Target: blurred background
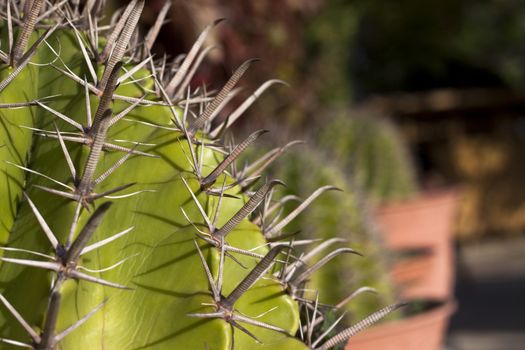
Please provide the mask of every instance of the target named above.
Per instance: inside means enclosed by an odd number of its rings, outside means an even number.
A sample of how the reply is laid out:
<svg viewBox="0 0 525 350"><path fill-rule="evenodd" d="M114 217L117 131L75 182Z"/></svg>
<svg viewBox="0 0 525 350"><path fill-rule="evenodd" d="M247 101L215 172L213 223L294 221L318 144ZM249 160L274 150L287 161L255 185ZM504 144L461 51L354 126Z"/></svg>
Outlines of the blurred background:
<svg viewBox="0 0 525 350"><path fill-rule="evenodd" d="M405 314L389 321L394 324L431 314L423 327L436 318L440 321L428 349L474 350L523 349L525 345L525 106L525 2L518 0L258 0L198 0L173 2L154 52L159 57L166 54L174 57L188 51L203 28L217 18L226 18L206 40L217 48L209 52L191 84L217 89L245 59L257 57L263 60L252 67L242 82L244 89L224 112L223 118L268 79L282 79L291 86L275 85L261 96L236 126L236 138L263 127L273 131L260 145L267 150L285 145L290 139L306 139L307 144L292 147L269 171L287 181L289 192L305 198L321 185L335 184L346 192L323 194L302 218L295 221L295 228L308 237L343 237L367 256L361 260L336 259L314 280L327 302L333 303L365 284L378 290L378 295L359 296L348 304L348 323L399 297L416 301ZM165 1L149 0L143 18L144 29L154 22ZM409 213L409 223L398 223L397 211ZM286 209L290 210L298 204L289 199ZM418 220L421 208L431 209ZM334 278L344 282L334 288Z"/></svg>

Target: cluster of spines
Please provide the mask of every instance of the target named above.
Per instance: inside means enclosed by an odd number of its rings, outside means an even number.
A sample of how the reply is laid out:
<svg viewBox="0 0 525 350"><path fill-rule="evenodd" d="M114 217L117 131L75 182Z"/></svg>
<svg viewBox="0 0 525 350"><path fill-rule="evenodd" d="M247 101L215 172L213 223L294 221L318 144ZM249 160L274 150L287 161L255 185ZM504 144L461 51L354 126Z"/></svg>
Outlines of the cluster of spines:
<svg viewBox="0 0 525 350"><path fill-rule="evenodd" d="M154 60L150 51L169 10L169 1L161 10L155 24L145 37L143 45L138 45L136 27L144 5L144 0L132 0L121 14L120 19L110 23L108 41L99 52L99 33L109 29L99 27L97 18L103 7L103 0L88 0L82 7L79 1L59 1L54 4L41 0L27 0L19 3L9 0L0 11L6 22L9 40L7 52L0 50L0 58L14 69L0 84L0 92L5 89L30 62L40 46L47 45L56 55L56 60L62 59L46 40L59 28L68 28L74 32L91 76L91 82L78 76L63 63L64 69L51 62L47 64L84 87L87 111L85 126L45 104L56 96L48 96L33 101L3 103L0 107L9 109L38 106L78 130L75 134L61 132L55 124L55 132L31 128L38 135L56 139L64 154L73 182L71 186L18 164L13 165L49 180L64 188L58 189L36 185L40 189L77 203L67 241L61 244L27 194L26 199L42 230L53 247L54 255L14 248L3 250L22 251L44 258L48 261L8 258L0 258L5 262L50 270L54 272L45 321L41 332L37 333L1 293L0 300L31 337L30 343L7 339L0 340L9 344L32 349L53 350L62 339L80 326L105 305L105 301L65 330L57 333L56 324L60 308L60 286L68 279L80 279L110 287L124 289L128 287L87 274L79 263L82 255L112 242L130 232L132 227L96 243L89 242L111 204L106 202L96 207L97 200L137 195L144 191L117 196L113 195L134 185L128 183L98 194L94 188L107 178L132 155L155 157L136 148L142 143L133 141L137 147L127 148L109 142L106 137L108 129L139 105L164 105L172 110L173 130L184 135L190 153L186 155L200 184L200 190L220 198L214 218L209 218L186 181L181 178L208 227L207 232L195 226L196 236L220 250L219 275L215 281L197 242L195 246L207 277L214 302L215 312L188 314L193 317L222 319L258 341L255 335L240 324L245 323L285 333L283 329L243 315L235 310L234 303L276 263L273 275L306 311L306 324L300 326L300 337L313 349L326 349L341 342L394 309L397 305L384 309L328 340L318 348L328 331L314 340L311 336L325 317L321 310L326 306L305 298L306 283L312 274L333 258L345 253L357 253L349 248L339 248L327 254L309 267L310 262L336 241L323 242L306 255L294 256L293 247L315 243L315 241L287 241L281 230L323 192L336 189L330 185L320 188L283 219L277 211L288 200L298 198L286 198L276 203L271 198L274 186L282 183L276 180L267 182L255 191L250 190L265 169L294 142L269 152L251 165L239 171L235 167L235 159L266 130L257 131L227 152L216 141L264 91L279 80L270 80L262 85L224 121L212 129L212 123L238 90L234 88L254 60L249 60L240 66L221 90L214 94L198 89L192 92L188 86L197 68L211 48L203 48L206 36L220 20L206 27L186 57L168 64L168 59ZM261 227L271 249L265 256L231 246L226 242L227 235L262 204L262 209L253 221ZM233 252L261 259L258 263L227 297L222 295L222 276L225 256L236 261ZM148 67L155 82L154 88L139 99L115 94L116 88L143 67ZM251 195L242 208L221 227L216 227L220 206L226 190L238 185ZM224 160L205 177L202 172L202 155L196 154L194 145L200 146L201 152L207 147L226 153ZM81 143L89 148L89 154L82 170L75 169L65 141ZM107 150L124 152L123 157L99 176L94 177L102 152ZM53 18L56 25L41 24L45 30L28 49L29 37L45 18ZM213 188L219 176L229 169L236 183ZM112 100L124 100L131 105L115 116L110 108ZM75 236L81 212L94 210L79 234ZM99 105L93 118L90 109L90 93L99 96ZM124 57L138 64L121 75ZM93 61L106 66L99 81ZM365 287L351 294L336 309L359 293L367 291ZM21 28L15 42L14 24ZM157 100L147 100L146 94L156 94ZM78 29L83 28L87 36L82 37ZM183 108L182 119L176 108ZM198 136L201 131L210 141ZM181 207L182 214L193 224ZM198 113L193 112L193 106L198 106ZM124 263L125 259L107 269Z"/></svg>

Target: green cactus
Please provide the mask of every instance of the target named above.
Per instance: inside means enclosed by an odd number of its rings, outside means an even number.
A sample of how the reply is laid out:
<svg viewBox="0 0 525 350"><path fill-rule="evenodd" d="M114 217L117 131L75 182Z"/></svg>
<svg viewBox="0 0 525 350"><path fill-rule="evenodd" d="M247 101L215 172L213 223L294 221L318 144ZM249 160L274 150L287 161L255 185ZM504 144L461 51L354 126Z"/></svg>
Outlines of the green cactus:
<svg viewBox="0 0 525 350"><path fill-rule="evenodd" d="M351 173L356 182L363 188L369 198L376 202L382 202L407 198L414 194L417 190L414 167L409 157L398 131L393 124L386 119L378 117L368 113L353 115L346 113L338 113L326 123L326 126L318 136L317 141L323 149L327 149L338 163Z"/></svg>
<svg viewBox="0 0 525 350"><path fill-rule="evenodd" d="M365 253L365 257L351 262L347 259L338 259L326 265L321 272L312 276L313 299L318 292L320 303L340 306L348 311L345 321L351 323L364 317L380 306L395 299L396 291L388 274L389 254L385 249L375 223L368 211L369 206L390 200L402 199L411 196L416 190L413 167L396 128L388 120L368 115L349 116L340 112L319 128L321 132L302 149L288 153L281 162L275 164L272 170L274 175L289 184L283 197L293 194L308 196L310 192L327 184L333 184L342 190L344 194L333 193L321 196L307 214L290 223L288 229L310 238L333 242L331 247L337 247L343 243ZM358 301L344 302L353 291L375 291L380 293L363 295ZM294 208L288 203L283 212L290 213ZM308 176L303 176L304 169L308 169ZM346 283L334 284L335 279ZM318 148L312 147L316 143Z"/></svg>
<svg viewBox="0 0 525 350"><path fill-rule="evenodd" d="M330 162L328 156L321 151L309 146L304 146L299 150L290 151L284 158L282 162L276 163L272 170L276 177L283 179L289 185L284 195L295 193L305 197L311 192L329 183L336 186L344 193L328 193L316 199L316 205L309 208L307 214L290 223L289 230L301 232L302 236L314 239L321 239L326 242L332 242L332 248L348 244L359 251L364 252L365 256L357 259L336 259L325 266L321 272L312 277L312 286L319 295L319 301L324 304L339 305L348 311L346 322L352 322L367 316L382 305L395 299L393 287L387 272L387 255L377 234L374 224L367 211L365 195L338 164ZM309 168L309 177L301 176L304 168ZM364 294L356 300L349 301L362 292L378 292ZM292 206L285 206L285 213L293 210ZM312 164L323 164L312 168ZM334 281L343 281L335 285ZM354 297L347 299L350 294Z"/></svg>
<svg viewBox="0 0 525 350"><path fill-rule="evenodd" d="M0 5L2 19L2 43L0 73L0 205L2 252L0 271L0 340L6 349L23 347L42 350L65 349L216 349L324 349L341 342L363 327L360 323L324 343L297 335L301 310L312 304L303 302L301 290L313 271L293 254L294 242L270 243L281 239L286 218L268 233L248 217L279 182L273 180L260 185L256 180L268 162L256 162L249 172L237 173L232 165L239 154L265 132L257 131L232 149L221 143L220 136L271 82L235 110L225 122L216 126L212 121L235 92L234 87L252 62L242 64L217 94L207 94L205 89L191 89L189 83L206 51L203 41L218 21L206 27L184 60L171 63L151 57L150 50L169 7L168 2L143 41L134 34L145 0L132 0L117 20L104 29L99 22L102 1L23 1L6 1ZM370 316L374 319L396 308L392 307Z"/></svg>

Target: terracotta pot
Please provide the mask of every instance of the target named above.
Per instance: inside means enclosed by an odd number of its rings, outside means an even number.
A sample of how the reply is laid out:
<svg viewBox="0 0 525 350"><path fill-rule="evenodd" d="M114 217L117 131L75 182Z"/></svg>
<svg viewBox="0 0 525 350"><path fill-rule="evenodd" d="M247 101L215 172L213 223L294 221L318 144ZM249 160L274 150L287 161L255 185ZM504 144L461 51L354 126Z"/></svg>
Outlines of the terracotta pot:
<svg viewBox="0 0 525 350"><path fill-rule="evenodd" d="M376 212L376 217L380 226L383 231L386 245L393 250L425 248L426 247L431 248L436 244L445 241L449 242L452 234L455 215L459 197L459 193L456 189L446 191L437 191L427 192L415 198L404 201L391 203L381 206Z"/></svg>
<svg viewBox="0 0 525 350"><path fill-rule="evenodd" d="M452 246L453 227L459 196L458 191L439 191L425 194L412 200L390 204L377 210L376 216L387 247L392 251L401 252L413 249L423 249L429 251L426 255L404 259L394 264L391 273L393 279L400 287L401 298L410 299L427 299L446 300L452 297L454 273L454 256Z"/></svg>
<svg viewBox="0 0 525 350"><path fill-rule="evenodd" d="M400 287L400 294L403 299L427 299L444 300L448 299L452 296L454 277L454 271L453 250L451 244L446 242L435 246L429 254L408 259L395 263L391 271L392 280Z"/></svg>
<svg viewBox="0 0 525 350"><path fill-rule="evenodd" d="M347 350L441 350L449 319L456 307L455 302L448 302L438 307L414 316L374 326L358 334L350 339L345 348Z"/></svg>

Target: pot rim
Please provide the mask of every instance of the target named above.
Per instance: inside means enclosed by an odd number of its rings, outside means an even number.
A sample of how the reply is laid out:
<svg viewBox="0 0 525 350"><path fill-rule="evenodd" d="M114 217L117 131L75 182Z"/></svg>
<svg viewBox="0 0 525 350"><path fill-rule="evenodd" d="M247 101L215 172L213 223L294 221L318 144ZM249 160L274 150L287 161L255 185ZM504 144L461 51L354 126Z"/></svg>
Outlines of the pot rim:
<svg viewBox="0 0 525 350"><path fill-rule="evenodd" d="M457 187L448 188L425 190L413 197L402 200L391 201L380 205L375 208L376 215L387 215L405 211L412 211L435 206L442 205L445 203L454 203L460 200L462 192L461 188Z"/></svg>

